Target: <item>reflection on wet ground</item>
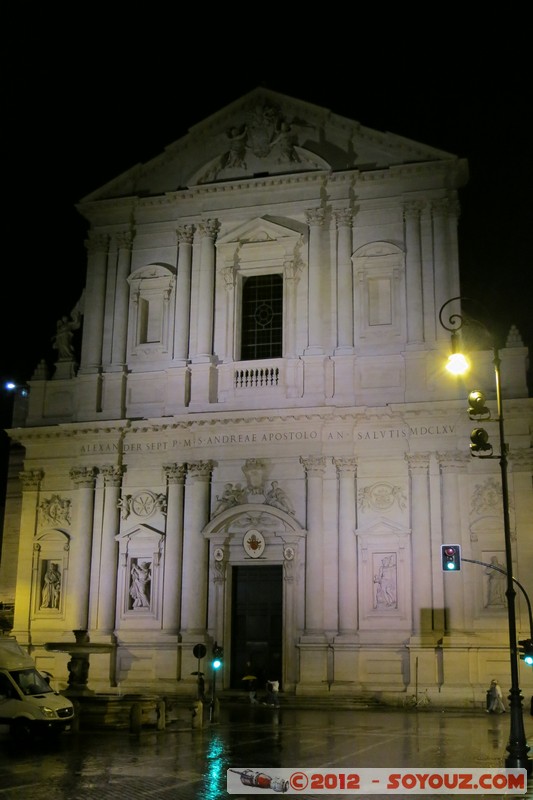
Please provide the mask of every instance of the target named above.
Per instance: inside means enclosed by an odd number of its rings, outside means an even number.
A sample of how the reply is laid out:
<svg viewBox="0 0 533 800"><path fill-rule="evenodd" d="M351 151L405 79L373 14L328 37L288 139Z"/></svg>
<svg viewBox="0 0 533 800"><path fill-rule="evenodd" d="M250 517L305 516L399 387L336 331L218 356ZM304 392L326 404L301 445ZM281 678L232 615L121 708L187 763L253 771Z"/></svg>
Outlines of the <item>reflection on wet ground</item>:
<svg viewBox="0 0 533 800"><path fill-rule="evenodd" d="M327 766L338 769L424 767L455 767L500 768L504 766L509 730L509 715L490 716L480 711L467 712L334 709L330 710L288 709L236 705L221 708L219 721L193 730L188 720L179 720L162 731L144 729L138 734L114 730L66 734L57 745L38 744L15 752L6 740L0 742L0 800L110 800L150 798L157 800L215 800L253 796L258 793L227 794L226 776L229 768L262 770L270 774L277 768L314 768ZM529 745L533 753L533 717L527 715L524 720ZM307 800L327 796L305 794ZM374 799L392 795L371 795Z"/></svg>

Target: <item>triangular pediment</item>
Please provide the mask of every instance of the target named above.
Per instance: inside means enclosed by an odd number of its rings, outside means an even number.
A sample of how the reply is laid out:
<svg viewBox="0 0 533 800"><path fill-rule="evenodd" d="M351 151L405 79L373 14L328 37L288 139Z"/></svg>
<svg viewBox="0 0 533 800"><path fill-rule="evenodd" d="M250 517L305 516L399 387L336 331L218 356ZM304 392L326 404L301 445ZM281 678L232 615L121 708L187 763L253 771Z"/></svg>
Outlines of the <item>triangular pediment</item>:
<svg viewBox="0 0 533 800"><path fill-rule="evenodd" d="M206 184L299 173L378 170L409 163L442 161L457 159L453 155L390 133L383 133L364 127L358 122L335 114L330 110L259 87L192 127L188 133L166 148L163 153L144 164L139 164L84 198L82 202L131 196L154 196Z"/></svg>
<svg viewBox="0 0 533 800"><path fill-rule="evenodd" d="M410 534L410 530L389 520L384 518L381 518L373 521L370 525L357 528L355 532L357 536L382 536L386 535L405 536Z"/></svg>
<svg viewBox="0 0 533 800"><path fill-rule="evenodd" d="M115 535L115 540L119 542L124 540L128 540L134 537L142 539L160 539L165 536L164 531L160 531L153 527L145 524L138 524L121 531L119 534Z"/></svg>
<svg viewBox="0 0 533 800"><path fill-rule="evenodd" d="M218 238L217 243L219 245L238 242L242 244L255 243L276 242L287 238L292 239L296 238L307 233L307 227L293 220L280 222L266 216L265 217L255 218L244 223L227 232L225 235Z"/></svg>

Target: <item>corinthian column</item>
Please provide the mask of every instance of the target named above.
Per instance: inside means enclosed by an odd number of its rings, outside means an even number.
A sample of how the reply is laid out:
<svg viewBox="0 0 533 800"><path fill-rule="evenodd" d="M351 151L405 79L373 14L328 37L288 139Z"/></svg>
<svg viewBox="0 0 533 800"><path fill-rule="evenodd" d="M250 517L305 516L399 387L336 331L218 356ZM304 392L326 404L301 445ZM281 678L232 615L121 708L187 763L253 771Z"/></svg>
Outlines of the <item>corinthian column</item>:
<svg viewBox="0 0 533 800"><path fill-rule="evenodd" d="M325 469L325 457L310 457L299 459L306 471L307 489L307 506L306 513L307 523L305 585L305 635L324 637L324 580L323 509L323 477Z"/></svg>
<svg viewBox="0 0 533 800"><path fill-rule="evenodd" d="M91 235L86 244L88 259L87 278L84 297L84 310L83 333L80 364L80 374L98 372L102 362L102 354L107 266L107 257L109 237L105 235Z"/></svg>
<svg viewBox="0 0 533 800"><path fill-rule="evenodd" d="M115 626L117 581L118 553L118 545L115 537L119 530L119 510L118 503L123 471L123 467L106 466L101 469L104 481L102 536L100 566L100 573L96 627L101 633L113 633Z"/></svg>
<svg viewBox="0 0 533 800"><path fill-rule="evenodd" d="M193 634L205 634L207 617L208 542L204 538L202 532L209 518L210 479L213 466L212 461L189 463L185 491L182 590L181 607L182 611L181 630L188 635Z"/></svg>
<svg viewBox="0 0 533 800"><path fill-rule="evenodd" d="M176 291L175 321L174 332L174 347L173 360L184 363L188 359L189 346L190 312L192 253L192 247L194 231L194 226L186 225L177 229L178 247L178 257Z"/></svg>
<svg viewBox="0 0 533 800"><path fill-rule="evenodd" d="M434 605L432 594L432 549L429 534L431 527L429 495L429 453L416 453L405 455L408 464L411 483L411 518L412 540L411 550L412 554L413 574L417 575L412 585L413 613L412 629L415 636L431 631L433 627L432 610Z"/></svg>
<svg viewBox="0 0 533 800"><path fill-rule="evenodd" d="M132 235L129 231L117 236L118 254L117 277L115 292L111 364L115 367L123 367L126 363L129 298L129 285L127 279L130 273L131 259Z"/></svg>
<svg viewBox="0 0 533 800"><path fill-rule="evenodd" d="M325 217L324 209L316 208L306 212L307 222L309 226L309 260L308 299L308 346L305 352L309 355L319 355L323 354L321 301L322 302L321 270L322 264L322 228Z"/></svg>
<svg viewBox="0 0 533 800"><path fill-rule="evenodd" d="M97 470L91 467L86 468L75 468L70 471L70 476L77 489L74 504L74 512L73 539L71 557L69 563L67 616L71 630L88 630L89 591L94 509L94 492Z"/></svg>
<svg viewBox="0 0 533 800"><path fill-rule="evenodd" d="M16 597L12 635L16 637L21 643L29 640L32 598L30 588L32 584L32 550L37 524L38 500L41 483L44 477L44 472L40 470L30 470L19 473L22 487L22 500L17 568Z"/></svg>
<svg viewBox="0 0 533 800"><path fill-rule="evenodd" d="M199 281L197 325L197 348L194 362L210 361L213 354L214 289L215 283L215 241L220 225L217 219L210 219L198 225L198 230L201 236L201 257Z"/></svg>
<svg viewBox="0 0 533 800"><path fill-rule="evenodd" d="M423 305L422 268L420 222L420 215L424 204L417 202L409 202L404 205L405 234L406 248L406 282L408 343L422 343L424 338L423 333Z"/></svg>
<svg viewBox="0 0 533 800"><path fill-rule="evenodd" d="M335 211L338 235L337 258L337 343L336 354L353 353L354 333L353 299L352 254L352 212L349 208Z"/></svg>
<svg viewBox="0 0 533 800"><path fill-rule="evenodd" d="M465 484L460 475L466 472L466 466L469 461L469 454L456 453L458 454L439 454L439 460L442 479L441 499L442 513L442 543L453 543L465 546L460 538L462 529L461 520L461 487ZM445 604L447 612L446 628L448 632L465 632L465 583L458 572L443 575Z"/></svg>
<svg viewBox="0 0 533 800"><path fill-rule="evenodd" d="M338 627L340 636L352 636L356 633L358 625L357 578L357 562L355 533L356 523L356 503L355 482L357 463L354 458L339 458L334 460L339 481L339 523L338 582L338 598L339 618Z"/></svg>
<svg viewBox="0 0 533 800"><path fill-rule="evenodd" d="M187 466L183 464L172 464L164 466L168 489L165 544L164 579L163 612L163 630L167 633L174 634L178 633L179 627L182 578L183 528L184 527L183 512L184 485Z"/></svg>
<svg viewBox="0 0 533 800"><path fill-rule="evenodd" d="M458 265L456 239L457 215L458 209L456 200L445 198L433 202L431 207L433 223L434 275L435 287L435 296L436 314L448 299L460 294L459 288ZM437 330L437 338L448 339L449 333L439 324Z"/></svg>

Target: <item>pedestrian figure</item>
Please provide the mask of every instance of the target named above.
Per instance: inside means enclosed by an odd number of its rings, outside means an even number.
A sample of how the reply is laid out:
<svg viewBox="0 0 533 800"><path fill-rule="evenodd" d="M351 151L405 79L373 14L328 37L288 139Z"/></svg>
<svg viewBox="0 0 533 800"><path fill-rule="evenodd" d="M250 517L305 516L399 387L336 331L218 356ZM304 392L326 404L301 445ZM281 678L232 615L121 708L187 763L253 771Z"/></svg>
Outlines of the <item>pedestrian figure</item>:
<svg viewBox="0 0 533 800"><path fill-rule="evenodd" d="M276 680L270 680L266 682L267 700L266 704L272 706L279 707L279 682Z"/></svg>
<svg viewBox="0 0 533 800"><path fill-rule="evenodd" d="M493 679L487 693L487 713L505 713L506 710L503 703L502 692L501 688L497 680Z"/></svg>
<svg viewBox="0 0 533 800"><path fill-rule="evenodd" d="M252 671L252 666L250 660L246 664L247 673L241 680L246 682L246 686L249 696L250 703L253 705L258 704L257 693L257 677Z"/></svg>

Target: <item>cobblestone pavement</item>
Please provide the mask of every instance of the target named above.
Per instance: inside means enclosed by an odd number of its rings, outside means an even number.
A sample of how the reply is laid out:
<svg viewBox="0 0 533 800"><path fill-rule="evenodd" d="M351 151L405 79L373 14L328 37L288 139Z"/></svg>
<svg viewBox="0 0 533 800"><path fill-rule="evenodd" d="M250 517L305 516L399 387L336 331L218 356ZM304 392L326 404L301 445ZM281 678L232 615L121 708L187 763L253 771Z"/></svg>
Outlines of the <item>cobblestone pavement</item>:
<svg viewBox="0 0 533 800"><path fill-rule="evenodd" d="M258 793L227 794L227 768L255 768L272 775L277 768L313 768L329 766L336 769L373 768L439 768L450 767L503 768L509 734L509 714L488 715L481 711L442 711L430 710L276 709L260 706L232 705L221 708L217 723L204 719L203 728L195 729L187 718L178 719L162 731L143 728L139 734L123 730L83 731L65 734L57 744L43 742L15 752L7 739L0 741L0 800L146 800L216 800L232 798L258 797ZM533 716L523 717L531 756L533 752ZM299 794L309 800L317 800L325 794ZM529 797L533 797L533 784L529 782ZM371 795L374 800L390 795ZM478 800L483 794L471 795ZM347 797L339 794L327 797Z"/></svg>

